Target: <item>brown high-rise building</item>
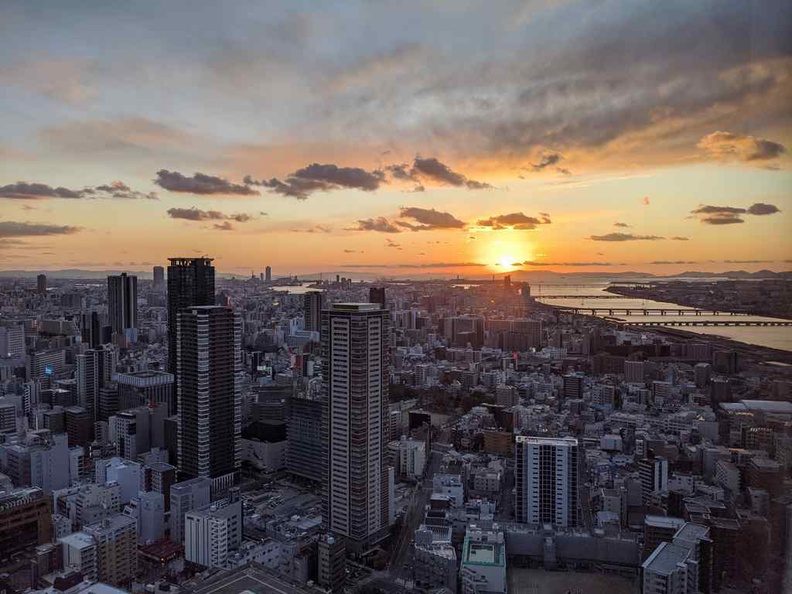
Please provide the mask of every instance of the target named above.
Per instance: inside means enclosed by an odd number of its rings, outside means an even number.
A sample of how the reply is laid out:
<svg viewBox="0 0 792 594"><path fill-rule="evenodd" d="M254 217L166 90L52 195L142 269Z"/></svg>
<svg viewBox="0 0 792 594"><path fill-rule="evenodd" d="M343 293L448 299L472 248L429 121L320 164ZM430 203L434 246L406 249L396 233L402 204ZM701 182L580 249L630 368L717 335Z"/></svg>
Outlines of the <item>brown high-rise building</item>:
<svg viewBox="0 0 792 594"><path fill-rule="evenodd" d="M38 545L50 542L52 529L50 500L46 496L42 489L34 487L15 490L0 496L0 560L4 560L21 551L27 551Z"/></svg>

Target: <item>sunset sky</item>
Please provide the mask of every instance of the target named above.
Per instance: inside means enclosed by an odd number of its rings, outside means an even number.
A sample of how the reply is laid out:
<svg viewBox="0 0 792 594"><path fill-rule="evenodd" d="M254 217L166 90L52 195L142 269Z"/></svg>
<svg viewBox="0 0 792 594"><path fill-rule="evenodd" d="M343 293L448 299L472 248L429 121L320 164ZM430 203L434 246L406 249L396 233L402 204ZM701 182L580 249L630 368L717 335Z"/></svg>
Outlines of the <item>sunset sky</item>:
<svg viewBox="0 0 792 594"><path fill-rule="evenodd" d="M390 274L455 273L477 275L513 270L680 272L684 270L792 270L792 3L785 1L644 0L424 1L169 1L8 0L0 8L0 269L147 269L171 256L212 255L221 272L248 273L272 264L276 274L343 270Z"/></svg>

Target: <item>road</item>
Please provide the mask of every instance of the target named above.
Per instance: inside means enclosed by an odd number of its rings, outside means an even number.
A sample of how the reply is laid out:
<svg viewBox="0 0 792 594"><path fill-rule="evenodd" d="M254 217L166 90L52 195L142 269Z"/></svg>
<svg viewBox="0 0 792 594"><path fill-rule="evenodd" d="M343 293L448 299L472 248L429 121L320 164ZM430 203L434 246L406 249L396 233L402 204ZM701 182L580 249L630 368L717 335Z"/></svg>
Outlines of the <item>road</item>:
<svg viewBox="0 0 792 594"><path fill-rule="evenodd" d="M442 462L443 452L433 447L425 475L427 478L423 479L413 494L398 538L396 542L389 567L393 579L401 578L405 580L413 579L412 570L412 543L415 532L423 520L432 490L432 478L438 471Z"/></svg>

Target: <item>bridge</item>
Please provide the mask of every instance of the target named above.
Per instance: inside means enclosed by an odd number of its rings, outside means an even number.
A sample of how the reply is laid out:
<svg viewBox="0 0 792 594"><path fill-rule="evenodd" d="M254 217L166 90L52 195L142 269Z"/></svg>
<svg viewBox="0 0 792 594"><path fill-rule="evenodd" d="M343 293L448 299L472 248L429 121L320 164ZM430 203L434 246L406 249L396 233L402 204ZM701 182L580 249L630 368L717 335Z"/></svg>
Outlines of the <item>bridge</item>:
<svg viewBox="0 0 792 594"><path fill-rule="evenodd" d="M558 311L562 313L569 313L587 315L604 315L613 316L617 315L632 316L699 316L703 315L710 316L746 316L752 314L741 312L731 312L707 309L687 308L649 307L603 307L573 306L552 306Z"/></svg>
<svg viewBox="0 0 792 594"><path fill-rule="evenodd" d="M787 327L792 326L792 321L780 320L768 320L764 321L760 320L670 320L666 321L654 321L630 323L630 325L645 327L669 327L698 326L719 326L723 327L727 326L736 327Z"/></svg>

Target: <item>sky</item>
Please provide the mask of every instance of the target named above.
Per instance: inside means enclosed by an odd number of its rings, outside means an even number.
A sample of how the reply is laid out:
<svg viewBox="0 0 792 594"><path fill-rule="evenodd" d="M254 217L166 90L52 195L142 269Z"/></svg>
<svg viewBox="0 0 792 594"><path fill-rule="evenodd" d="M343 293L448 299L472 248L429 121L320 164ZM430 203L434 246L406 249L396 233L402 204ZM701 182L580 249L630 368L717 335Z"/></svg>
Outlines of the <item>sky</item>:
<svg viewBox="0 0 792 594"><path fill-rule="evenodd" d="M276 275L340 270L392 275L456 273L469 276L524 270L676 273L688 270L792 270L792 4L779 0L530 0L521 2L457 0L235 1L6 0L0 8L0 270L114 269L144 270L176 256L210 255L220 271L248 274L271 264Z"/></svg>

